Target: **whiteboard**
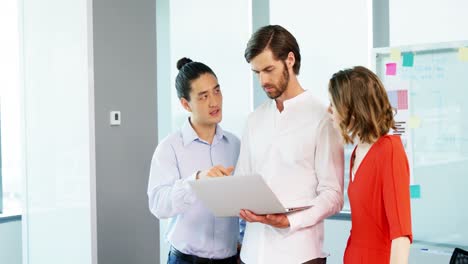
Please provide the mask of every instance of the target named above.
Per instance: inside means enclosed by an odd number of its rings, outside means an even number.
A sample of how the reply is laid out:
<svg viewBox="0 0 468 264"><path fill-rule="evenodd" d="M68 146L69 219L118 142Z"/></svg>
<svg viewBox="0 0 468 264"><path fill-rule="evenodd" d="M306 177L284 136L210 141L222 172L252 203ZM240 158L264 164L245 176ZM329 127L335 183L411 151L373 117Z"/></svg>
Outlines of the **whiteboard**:
<svg viewBox="0 0 468 264"><path fill-rule="evenodd" d="M408 115L405 129L409 139L406 149L410 154L409 158L412 175L411 199L414 240L445 245L468 247L468 84L468 62L463 47L468 47L468 41L373 49L374 69L385 85L393 106L400 104L399 92L406 90L407 109Z"/></svg>

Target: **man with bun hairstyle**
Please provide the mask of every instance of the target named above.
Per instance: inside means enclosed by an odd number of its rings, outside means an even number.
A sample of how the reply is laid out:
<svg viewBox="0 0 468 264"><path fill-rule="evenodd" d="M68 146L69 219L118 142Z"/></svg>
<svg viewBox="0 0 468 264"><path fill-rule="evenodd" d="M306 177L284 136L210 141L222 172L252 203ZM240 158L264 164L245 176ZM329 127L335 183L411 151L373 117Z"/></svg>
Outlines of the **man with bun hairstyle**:
<svg viewBox="0 0 468 264"><path fill-rule="evenodd" d="M171 134L159 143L153 155L147 194L148 194L150 211L159 219L171 218L166 238L171 245L168 260L170 264L208 263L231 264L237 263L237 246L239 230L238 217L217 218L198 200L188 182L207 178L228 176L232 174L238 157L240 145L239 139L229 132L222 130L219 124L222 119L222 106L223 98L220 85L215 74L209 67L202 63L193 61L187 58L182 58L177 63L178 73L175 83L178 97L182 106L190 115L180 130Z"/></svg>

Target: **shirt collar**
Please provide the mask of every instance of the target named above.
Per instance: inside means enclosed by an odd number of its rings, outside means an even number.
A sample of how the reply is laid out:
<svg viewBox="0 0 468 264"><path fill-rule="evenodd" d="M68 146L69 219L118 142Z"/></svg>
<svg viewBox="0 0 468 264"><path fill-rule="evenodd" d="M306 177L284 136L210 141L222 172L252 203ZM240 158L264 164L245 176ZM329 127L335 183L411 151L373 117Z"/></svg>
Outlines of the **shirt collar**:
<svg viewBox="0 0 468 264"><path fill-rule="evenodd" d="M194 129L193 128L190 122L190 118L187 118L183 125L181 130L182 134L183 142L184 146L185 146L196 140L198 140L201 142L206 143L204 140L200 139L198 135ZM224 138L226 140L228 139L225 135L223 130L219 124L217 124L215 134L212 145L216 144L219 141Z"/></svg>
<svg viewBox="0 0 468 264"><path fill-rule="evenodd" d="M308 90L304 90L302 93L294 97L283 102L284 108L291 107L291 106L296 104L304 100L304 98L307 98L310 93L309 94Z"/></svg>

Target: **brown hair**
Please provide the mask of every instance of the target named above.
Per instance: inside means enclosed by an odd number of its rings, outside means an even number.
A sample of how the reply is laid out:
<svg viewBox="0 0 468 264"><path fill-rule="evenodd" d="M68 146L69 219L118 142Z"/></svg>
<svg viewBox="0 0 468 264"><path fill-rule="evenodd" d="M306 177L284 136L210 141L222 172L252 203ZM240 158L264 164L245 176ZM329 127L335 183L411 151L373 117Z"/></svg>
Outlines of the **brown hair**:
<svg viewBox="0 0 468 264"><path fill-rule="evenodd" d="M300 70L301 58L299 46L294 36L284 28L278 25L269 25L260 28L252 35L247 44L244 55L245 58L248 63L266 49L270 49L272 52L275 59L283 61L287 59L289 52L293 52L295 59L295 63L293 67L294 74L298 75Z"/></svg>
<svg viewBox="0 0 468 264"><path fill-rule="evenodd" d="M353 143L353 140L358 136L362 142L371 143L375 142L378 138L388 133L391 128L395 129L395 123L393 118L394 110L390 103L385 89L382 83L375 73L364 67L357 66L353 68L340 71L334 74L329 82L329 92L334 106L340 119L339 125L343 139L347 143Z"/></svg>

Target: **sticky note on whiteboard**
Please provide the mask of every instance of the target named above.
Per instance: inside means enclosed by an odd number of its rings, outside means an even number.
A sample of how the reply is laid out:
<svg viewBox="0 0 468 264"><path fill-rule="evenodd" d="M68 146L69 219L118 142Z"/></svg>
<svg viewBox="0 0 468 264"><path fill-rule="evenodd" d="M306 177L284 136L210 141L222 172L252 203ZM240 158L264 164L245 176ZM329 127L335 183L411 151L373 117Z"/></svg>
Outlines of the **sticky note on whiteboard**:
<svg viewBox="0 0 468 264"><path fill-rule="evenodd" d="M398 91L396 90L392 91L387 91L387 93L391 106L395 108L398 108Z"/></svg>
<svg viewBox="0 0 468 264"><path fill-rule="evenodd" d="M411 52L407 52L402 54L403 58L403 67L413 67L414 63L414 54Z"/></svg>
<svg viewBox="0 0 468 264"><path fill-rule="evenodd" d="M386 66L386 75L394 75L392 76L396 75L396 70L397 66L396 63L387 63Z"/></svg>
<svg viewBox="0 0 468 264"><path fill-rule="evenodd" d="M390 54L390 59L393 61L399 61L401 58L401 51L398 49L391 49Z"/></svg>
<svg viewBox="0 0 468 264"><path fill-rule="evenodd" d="M399 90L397 91L398 103L398 109L407 110L408 108L408 91L406 90Z"/></svg>
<svg viewBox="0 0 468 264"><path fill-rule="evenodd" d="M465 61L468 62L468 47L462 47L460 48L459 49L458 56L461 61Z"/></svg>
<svg viewBox="0 0 468 264"><path fill-rule="evenodd" d="M408 121L408 124L409 128L419 128L421 124L421 119L419 117L415 116L411 116Z"/></svg>
<svg viewBox="0 0 468 264"><path fill-rule="evenodd" d="M411 185L410 188L410 197L413 199L417 199L421 198L421 190L420 185Z"/></svg>

